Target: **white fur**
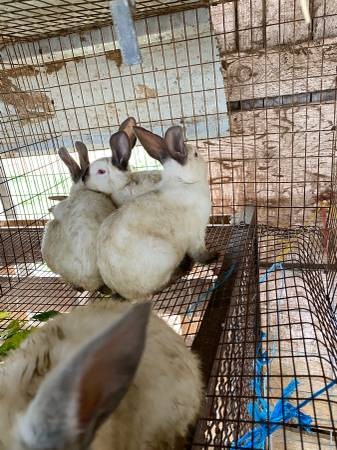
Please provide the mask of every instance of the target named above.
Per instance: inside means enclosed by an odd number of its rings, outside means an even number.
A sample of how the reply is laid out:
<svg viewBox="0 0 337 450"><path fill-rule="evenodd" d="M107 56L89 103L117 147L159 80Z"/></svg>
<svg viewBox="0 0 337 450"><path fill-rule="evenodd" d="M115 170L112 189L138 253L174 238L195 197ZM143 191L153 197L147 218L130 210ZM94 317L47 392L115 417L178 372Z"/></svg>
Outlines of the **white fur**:
<svg viewBox="0 0 337 450"><path fill-rule="evenodd" d="M41 427L39 423L40 417L38 408L42 405L34 404L36 399L35 397L29 405L25 413L17 416L16 424L13 429L13 434L14 450L16 445L19 449L22 444L31 449L35 450L48 448L49 438L43 427ZM62 411L62 434L66 437L70 436L73 431L77 429L76 410L77 412L76 395L70 401L68 400L65 407ZM54 394L59 396L55 400L55 405L59 400L60 396L56 393ZM55 412L50 409L51 416ZM41 401L41 395L38 400ZM37 443L40 445L37 447Z"/></svg>
<svg viewBox="0 0 337 450"><path fill-rule="evenodd" d="M201 377L197 359L186 347L181 337L155 315L151 315L144 352L133 382L118 407L98 431L91 446L91 450L144 450L173 449L175 439L186 435L188 427L195 421L199 412L202 392ZM0 369L0 450L35 450L39 448L36 443L36 437L43 431L37 426L33 429L34 417L29 417L26 413L35 409L28 406L33 402L42 382L66 365L65 361L77 352L85 342L96 336L98 331L118 321L130 308L128 304L116 302L109 302L77 308L69 314L65 314L52 320L40 329L33 332L20 347L9 355ZM62 433L70 431L77 421L70 416L76 413L72 409L59 412L61 424L66 422L66 431L61 427ZM61 404L56 397L54 409L58 410ZM45 434L40 445L44 445L48 438Z"/></svg>
<svg viewBox="0 0 337 450"><path fill-rule="evenodd" d="M111 196L114 203L118 206L123 204L130 199L150 191L161 181L161 177L162 171L157 170L133 172L129 171L121 171L112 164L111 158L101 158L91 163L85 183L88 188L94 191L101 192ZM105 173L100 174L99 171L104 171Z"/></svg>
<svg viewBox="0 0 337 450"><path fill-rule="evenodd" d="M42 243L42 255L45 262L52 271L62 276L63 279L77 288L81 288L93 292L104 285L97 266L96 243L99 227L103 221L115 208L110 198L106 195L88 190L80 180L72 186L69 197L56 205L52 210L54 218L47 225L44 232Z"/></svg>
<svg viewBox="0 0 337 450"><path fill-rule="evenodd" d="M47 224L42 242L42 252L43 258L50 269L76 288L80 288L93 292L100 288L104 284L97 266L96 241L99 228L104 219L115 209L115 205L121 205L131 198L149 191L161 180L161 171L155 171L133 172L120 170L112 164L111 158L101 158L90 164L85 183L81 180L73 184L68 198L60 202L51 209L54 219ZM109 199L107 195L111 196L113 203ZM99 175L99 171L106 172Z"/></svg>
<svg viewBox="0 0 337 450"><path fill-rule="evenodd" d="M98 237L98 266L104 282L112 289L127 299L144 299L166 285L186 253L197 260L206 253L205 242L205 232L211 209L210 194L207 178L206 164L193 148L188 147L188 160L183 166L171 159L164 163L162 181L154 191L138 197L124 205L104 221L100 229Z"/></svg>

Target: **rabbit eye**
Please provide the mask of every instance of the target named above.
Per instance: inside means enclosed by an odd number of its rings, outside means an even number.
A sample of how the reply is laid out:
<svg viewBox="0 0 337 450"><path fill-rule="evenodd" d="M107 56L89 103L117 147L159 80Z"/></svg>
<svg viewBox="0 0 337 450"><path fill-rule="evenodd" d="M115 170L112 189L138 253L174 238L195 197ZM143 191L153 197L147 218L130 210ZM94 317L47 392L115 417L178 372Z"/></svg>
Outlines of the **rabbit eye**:
<svg viewBox="0 0 337 450"><path fill-rule="evenodd" d="M97 174L104 174L107 172L103 169L98 169L97 172Z"/></svg>
<svg viewBox="0 0 337 450"><path fill-rule="evenodd" d="M198 157L198 153L196 151L194 154L195 157Z"/></svg>

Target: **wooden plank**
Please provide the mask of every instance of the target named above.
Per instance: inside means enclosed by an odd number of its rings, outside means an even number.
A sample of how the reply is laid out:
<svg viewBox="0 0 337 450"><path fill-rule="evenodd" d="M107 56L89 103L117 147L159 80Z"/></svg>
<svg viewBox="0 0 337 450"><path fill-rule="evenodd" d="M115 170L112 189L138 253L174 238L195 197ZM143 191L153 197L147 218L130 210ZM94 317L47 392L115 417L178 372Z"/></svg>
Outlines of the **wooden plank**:
<svg viewBox="0 0 337 450"><path fill-rule="evenodd" d="M266 25L277 25L291 22L304 20L303 13L301 7L300 0L272 0L266 2Z"/></svg>
<svg viewBox="0 0 337 450"><path fill-rule="evenodd" d="M331 0L314 0L314 5L315 15L318 16L330 16L336 14L337 14L337 4L335 1Z"/></svg>
<svg viewBox="0 0 337 450"><path fill-rule="evenodd" d="M237 39L236 27L235 12L236 4L234 1L226 3L210 7L211 17L212 26L216 35L217 40L220 51L224 53L235 51L238 49L236 38Z"/></svg>
<svg viewBox="0 0 337 450"><path fill-rule="evenodd" d="M218 140L201 141L197 144L201 151L209 160L209 172L215 215L222 209L224 214L238 213L246 203L256 202L258 209L258 221L269 225L286 227L297 225L314 225L317 219L321 224L322 218L317 210L322 201L328 199L331 186L333 144L334 134L331 130L334 124L334 104L329 104L248 111L231 114L231 136Z"/></svg>
<svg viewBox="0 0 337 450"><path fill-rule="evenodd" d="M336 36L337 12L337 2L333 0L313 0L313 38L320 39L326 37Z"/></svg>
<svg viewBox="0 0 337 450"><path fill-rule="evenodd" d="M229 101L261 98L312 92L332 89L336 88L337 39L331 38L324 41L309 42L292 46L284 46L276 47L269 51L263 50L233 53L225 57L224 73L228 97Z"/></svg>
<svg viewBox="0 0 337 450"><path fill-rule="evenodd" d="M334 146L334 136L330 129L326 130L318 130L307 133L304 130L293 133L289 130L284 132L274 133L265 133L256 136L252 135L233 135L220 139L212 139L198 142L197 145L202 152L204 156L212 162L219 162L219 161L236 163L238 161L257 160L274 159L291 156L295 160L306 157L310 157L331 158ZM246 115L243 114L241 120L245 119Z"/></svg>
<svg viewBox="0 0 337 450"><path fill-rule="evenodd" d="M312 104L293 107L291 106L279 108L273 108L232 113L230 117L231 135L252 135L278 134L303 132L328 131L334 129L335 125L335 103L326 103L324 104Z"/></svg>
<svg viewBox="0 0 337 450"><path fill-rule="evenodd" d="M264 0L242 0L236 3L237 7L238 42L240 51L241 50L246 48L255 49L263 47L265 24Z"/></svg>
<svg viewBox="0 0 337 450"><path fill-rule="evenodd" d="M297 429L293 429L293 431L290 427L286 429L282 428L276 431L271 437L271 448L274 450L284 450L285 448L288 450L301 450L305 447L305 450L316 450L319 448L326 450L329 450L334 444L331 438L327 435L316 433L301 431L301 432ZM329 414L329 408L330 407L326 406L325 411L325 415ZM316 409L317 409L316 403L315 405ZM324 422L324 416L323 419Z"/></svg>
<svg viewBox="0 0 337 450"><path fill-rule="evenodd" d="M23 227L23 228L40 226L44 227L43 226L49 221L45 219L40 219L38 220L8 220L4 221L0 220L0 234L1 232L1 228L3 228L7 229L13 227Z"/></svg>
<svg viewBox="0 0 337 450"><path fill-rule="evenodd" d="M336 3L332 0L313 0L311 11L312 23L308 26L305 22L299 0L270 0L266 1L256 0L237 0L229 4L212 6L211 11L212 23L218 38L220 50L223 54L234 51L245 51L253 49L262 49L287 44L299 43L314 39L320 39L337 36L337 10Z"/></svg>
<svg viewBox="0 0 337 450"><path fill-rule="evenodd" d="M312 26L307 24L305 21L300 4L300 0L274 0L266 2L266 47L270 47L287 44L292 44L296 42L300 42L307 41L312 38Z"/></svg>

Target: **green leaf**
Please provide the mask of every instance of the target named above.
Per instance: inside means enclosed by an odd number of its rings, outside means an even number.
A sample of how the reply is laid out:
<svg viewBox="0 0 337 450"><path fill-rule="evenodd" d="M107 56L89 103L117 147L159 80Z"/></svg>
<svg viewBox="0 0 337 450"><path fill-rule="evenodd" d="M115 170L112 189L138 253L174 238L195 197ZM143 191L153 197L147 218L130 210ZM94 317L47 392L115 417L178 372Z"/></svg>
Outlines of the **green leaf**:
<svg viewBox="0 0 337 450"><path fill-rule="evenodd" d="M15 319L11 321L6 328L8 330L17 330L21 328L21 322L23 322L17 319Z"/></svg>
<svg viewBox="0 0 337 450"><path fill-rule="evenodd" d="M38 313L34 315L33 315L31 319L35 321L45 322L59 314L61 314L57 311L52 310L50 311L49 311Z"/></svg>
<svg viewBox="0 0 337 450"><path fill-rule="evenodd" d="M20 331L24 322L16 319L14 320L13 320L7 325L6 330L0 333L0 339L7 339L14 335L19 331Z"/></svg>
<svg viewBox="0 0 337 450"><path fill-rule="evenodd" d="M8 312L4 311L0 311L0 320L8 319L10 316L10 314Z"/></svg>
<svg viewBox="0 0 337 450"><path fill-rule="evenodd" d="M4 331L0 333L0 338L4 341L0 347L0 356L6 356L9 351L18 348L23 340L33 331L36 327L31 328L27 330L22 328L28 323L24 320L13 319L15 320L11 320ZM59 314L59 312L51 310L53 311L49 311L38 313L32 316L32 320L36 321L45 322L55 316ZM0 319L1 317L1 311L0 313ZM3 317L9 317L4 315Z"/></svg>
<svg viewBox="0 0 337 450"><path fill-rule="evenodd" d="M26 330L21 330L19 331L15 334L6 339L4 343L0 346L0 356L5 356L11 350L18 348L23 340L25 340L28 335L32 332L33 328L32 329Z"/></svg>

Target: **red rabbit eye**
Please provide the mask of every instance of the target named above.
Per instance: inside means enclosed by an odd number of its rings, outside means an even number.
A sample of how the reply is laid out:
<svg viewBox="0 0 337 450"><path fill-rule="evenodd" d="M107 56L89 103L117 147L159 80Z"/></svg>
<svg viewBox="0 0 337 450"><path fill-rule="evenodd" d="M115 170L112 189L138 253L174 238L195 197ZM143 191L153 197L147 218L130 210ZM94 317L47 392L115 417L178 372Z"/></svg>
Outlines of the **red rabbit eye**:
<svg viewBox="0 0 337 450"><path fill-rule="evenodd" d="M106 172L106 171L102 169L98 169L97 172L97 174L105 174Z"/></svg>

